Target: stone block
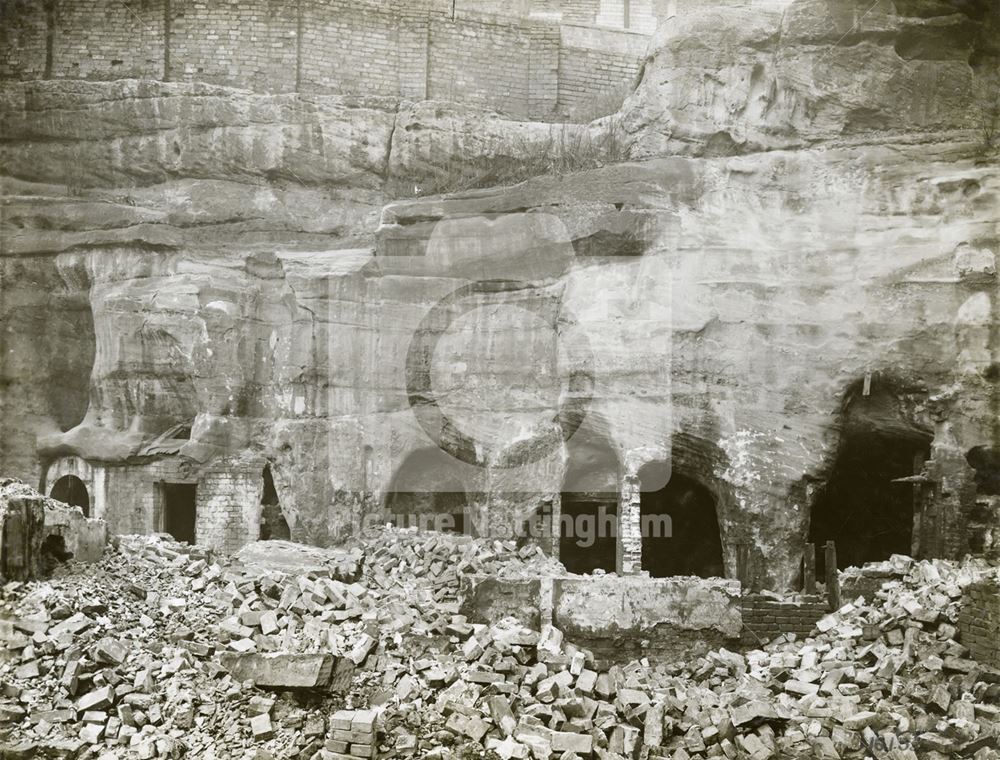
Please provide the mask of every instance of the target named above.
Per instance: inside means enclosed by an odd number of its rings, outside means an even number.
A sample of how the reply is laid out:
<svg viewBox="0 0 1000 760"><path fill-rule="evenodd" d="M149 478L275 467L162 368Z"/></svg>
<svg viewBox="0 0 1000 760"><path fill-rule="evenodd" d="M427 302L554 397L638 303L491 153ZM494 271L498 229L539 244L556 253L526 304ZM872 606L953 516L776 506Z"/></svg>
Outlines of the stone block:
<svg viewBox="0 0 1000 760"><path fill-rule="evenodd" d="M333 668L334 658L328 654L251 653L247 654L238 654L226 653L221 658L222 665L239 681L253 681L258 687L277 689L304 688L317 688L324 687L329 683Z"/></svg>

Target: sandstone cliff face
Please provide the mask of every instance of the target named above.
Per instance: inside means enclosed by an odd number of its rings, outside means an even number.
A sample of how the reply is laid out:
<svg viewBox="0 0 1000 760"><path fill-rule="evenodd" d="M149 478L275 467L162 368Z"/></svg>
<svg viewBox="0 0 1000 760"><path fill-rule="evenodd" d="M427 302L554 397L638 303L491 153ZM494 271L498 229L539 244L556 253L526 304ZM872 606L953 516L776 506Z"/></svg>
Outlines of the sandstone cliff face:
<svg viewBox="0 0 1000 760"><path fill-rule="evenodd" d="M836 45L858 16L848 4L799 0L781 14L721 11L668 26L622 116L644 161L540 177L516 186L413 199L498 156L533 160L554 139L551 125L516 123L446 105L259 95L216 87L131 81L17 83L2 87L4 202L0 291L4 330L2 468L14 476L41 481L45 463L73 455L100 466L93 487L157 459L151 442L177 424L191 424L190 435L165 447L197 470L214 462L268 462L294 537L323 543L345 533L362 512L377 512L393 485L419 476L403 465L440 444L458 457L435 462L431 479L413 487L458 490L495 528L513 527L564 491L612 489L624 515L637 514L647 466L663 463L708 485L716 500L728 574L736 574L737 544L751 545L761 582L792 585L816 490L834 465L845 393L869 373L897 399L908 422L935 435L934 449L958 455L994 440L995 282L1000 182L996 164L976 160L976 134L964 120L973 73L968 16L913 17L880 6ZM125 489L106 515L112 530L145 526ZM639 562L633 541L623 557L626 569ZM610 127L599 123L576 129L600 136ZM598 473L568 483L576 470Z"/></svg>
<svg viewBox="0 0 1000 760"><path fill-rule="evenodd" d="M642 154L729 155L762 150L800 148L818 143L892 144L955 139L954 131L974 127L978 105L975 81L996 76L996 18L983 3L911 3L882 0L873 4L822 0L797 0L781 8L721 8L680 15L662 25L651 45L643 84L624 106Z"/></svg>

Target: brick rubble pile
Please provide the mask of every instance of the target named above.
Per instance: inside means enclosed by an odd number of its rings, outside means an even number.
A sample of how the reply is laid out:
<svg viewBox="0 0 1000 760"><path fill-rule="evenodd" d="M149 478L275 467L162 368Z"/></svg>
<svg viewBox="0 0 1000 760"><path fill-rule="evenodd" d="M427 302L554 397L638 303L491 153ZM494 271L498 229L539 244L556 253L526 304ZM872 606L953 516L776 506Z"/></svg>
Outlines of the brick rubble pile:
<svg viewBox="0 0 1000 760"><path fill-rule="evenodd" d="M42 747L48 756L102 758L359 758L363 757L494 758L822 758L1000 758L1000 674L968 658L955 626L962 587L997 572L982 563L917 562L894 557L892 575L871 600L858 599L819 621L813 635L801 641L784 636L762 649L742 653L721 649L682 664L655 664L643 661L598 670L590 653L571 644L551 625L535 632L510 619L475 625L458 614L457 589L462 573L556 573L559 567L533 547L454 536L388 530L327 563L298 573L264 568L153 536L122 537L97 566L68 567L47 581L6 584L0 609L0 738L3 757L30 757ZM293 545L272 541L273 553Z"/></svg>

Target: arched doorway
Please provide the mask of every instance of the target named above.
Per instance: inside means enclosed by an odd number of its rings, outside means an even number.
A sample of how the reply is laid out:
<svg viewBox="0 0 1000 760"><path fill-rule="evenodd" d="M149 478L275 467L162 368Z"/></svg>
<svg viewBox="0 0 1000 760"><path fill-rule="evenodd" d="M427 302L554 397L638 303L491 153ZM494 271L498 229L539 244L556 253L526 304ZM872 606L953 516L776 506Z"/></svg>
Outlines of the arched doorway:
<svg viewBox="0 0 1000 760"><path fill-rule="evenodd" d="M388 521L399 527L417 527L422 530L433 530L452 533L464 533L467 528L466 512L468 505L467 493L455 469L455 462L449 455L437 448L426 448L411 453L398 468L385 502Z"/></svg>
<svg viewBox="0 0 1000 760"><path fill-rule="evenodd" d="M598 436L579 433L568 442L569 461L561 495L560 536L560 560L569 572L582 574L600 570L611 573L618 569L618 515L620 466L617 455L608 442Z"/></svg>
<svg viewBox="0 0 1000 760"><path fill-rule="evenodd" d="M835 543L839 568L889 559L892 554L911 555L916 497L912 483L894 481L917 474L928 457L932 438L930 432L917 426L904 415L901 396L888 382L876 383L865 395L859 382L847 392L841 418L841 437L835 460L825 484L811 506L809 541L819 548L831 540ZM817 577L825 578L825 555L821 550L817 552Z"/></svg>
<svg viewBox="0 0 1000 760"><path fill-rule="evenodd" d="M283 514L271 471L270 465L265 465L262 475L263 483L261 502L261 518L259 535L261 540L291 540L290 528Z"/></svg>
<svg viewBox="0 0 1000 760"><path fill-rule="evenodd" d="M64 475L55 481L50 491L49 497L72 506L77 506L81 508L85 516L90 517L90 499L86 486L81 479L73 475Z"/></svg>
<svg viewBox="0 0 1000 760"><path fill-rule="evenodd" d="M667 474L667 484L654 488L665 480L660 471L663 466L647 465L640 470L639 476L642 487L640 499L640 521L642 540L642 568L653 577L683 576L720 577L724 575L723 552L715 499L710 490L696 480L675 472Z"/></svg>

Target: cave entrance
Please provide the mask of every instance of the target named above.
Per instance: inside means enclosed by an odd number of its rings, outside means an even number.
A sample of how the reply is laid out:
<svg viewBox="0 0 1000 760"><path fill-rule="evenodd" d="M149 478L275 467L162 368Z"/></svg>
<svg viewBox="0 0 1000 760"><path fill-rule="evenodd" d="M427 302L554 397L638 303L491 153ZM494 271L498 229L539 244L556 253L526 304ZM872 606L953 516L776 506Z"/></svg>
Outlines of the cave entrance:
<svg viewBox="0 0 1000 760"><path fill-rule="evenodd" d="M261 502L261 519L259 536L261 540L291 540L290 528L282 512L270 467L266 465L262 473L263 483Z"/></svg>
<svg viewBox="0 0 1000 760"><path fill-rule="evenodd" d="M196 484L178 483L162 483L163 509L163 531L169 534L177 540L191 544L195 544L196 506L196 496L197 488Z"/></svg>
<svg viewBox="0 0 1000 760"><path fill-rule="evenodd" d="M421 530L432 530L448 533L464 533L466 529L467 494L460 479L455 471L455 464L449 455L438 448L419 450L410 454L398 468L386 499L386 509L389 521L397 527L415 527Z"/></svg>
<svg viewBox="0 0 1000 760"><path fill-rule="evenodd" d="M716 501L710 490L694 479L675 473L670 474L666 485L653 490L663 480L659 473L651 473L648 465L640 470L641 494L640 522L642 539L642 568L653 577L683 576L720 577L724 575L722 544L716 509Z"/></svg>
<svg viewBox="0 0 1000 760"><path fill-rule="evenodd" d="M848 401L838 453L826 484L812 504L809 539L818 549L831 540L835 542L839 568L886 560L893 554L910 555L913 551L913 532L917 497L911 484L893 482L919 473L930 452L931 435L908 422L899 410L900 402L886 388L867 396L860 396ZM819 549L816 561L817 578L825 578L825 553Z"/></svg>
<svg viewBox="0 0 1000 760"><path fill-rule="evenodd" d="M81 479L73 475L64 475L55 481L50 491L50 497L71 506L77 506L82 509L84 516L90 517L90 500L86 486Z"/></svg>
<svg viewBox="0 0 1000 760"><path fill-rule="evenodd" d="M569 460L561 494L559 558L569 572L582 574L600 570L611 573L620 569L618 533L619 464L617 455L608 443L598 436L579 433L570 440L568 447Z"/></svg>

